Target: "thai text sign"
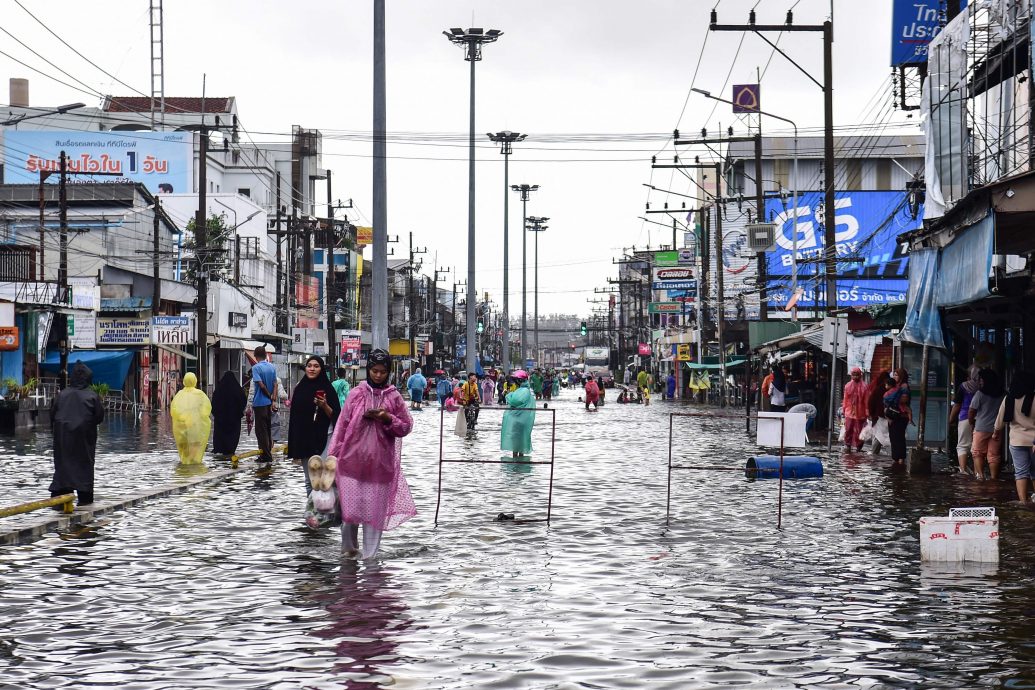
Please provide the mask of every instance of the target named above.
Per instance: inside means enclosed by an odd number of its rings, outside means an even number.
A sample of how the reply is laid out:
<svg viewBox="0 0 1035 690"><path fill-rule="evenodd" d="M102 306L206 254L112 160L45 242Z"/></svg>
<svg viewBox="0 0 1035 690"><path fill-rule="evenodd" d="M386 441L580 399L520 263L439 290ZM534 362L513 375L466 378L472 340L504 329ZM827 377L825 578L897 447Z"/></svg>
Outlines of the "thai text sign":
<svg viewBox="0 0 1035 690"><path fill-rule="evenodd" d="M695 251L691 248L685 248L678 251L660 251L654 253L654 263L656 267L692 266L695 262ZM685 233L690 236L693 233Z"/></svg>
<svg viewBox="0 0 1035 690"><path fill-rule="evenodd" d="M68 316L69 346L74 349L94 349L96 346L96 323L97 319L94 314L84 314L80 313L73 316Z"/></svg>
<svg viewBox="0 0 1035 690"><path fill-rule="evenodd" d="M679 290L692 291L696 293L697 287L697 280L666 280L664 281L654 281L652 284L652 289L657 290Z"/></svg>
<svg viewBox="0 0 1035 690"><path fill-rule="evenodd" d="M356 230L357 232L357 246L362 247L370 245L373 243L373 228L365 226L357 226Z"/></svg>
<svg viewBox="0 0 1035 690"><path fill-rule="evenodd" d="M927 62L929 42L939 33L944 20L943 11L945 3L939 0L894 0L892 21L891 66L895 67L903 65L919 65ZM960 10L964 9L967 4L966 0L960 0Z"/></svg>
<svg viewBox="0 0 1035 690"><path fill-rule="evenodd" d="M176 345L189 345L195 343L195 338L190 317L186 316L153 316L152 321L152 339L153 344Z"/></svg>
<svg viewBox="0 0 1035 690"><path fill-rule="evenodd" d="M151 334L151 320L147 318L100 318L96 318L96 342L97 346L118 345L149 345Z"/></svg>
<svg viewBox="0 0 1035 690"><path fill-rule="evenodd" d="M151 132L131 131L107 132L29 131L6 131L4 135L5 183L40 183L39 172L59 172L60 151L66 151L67 171L77 173L106 173L94 179L87 174L77 174L71 178L75 182L142 182L152 193L190 192L192 188L193 162L193 134L188 132ZM49 184L57 184L60 176L53 174L45 181Z"/></svg>
<svg viewBox="0 0 1035 690"><path fill-rule="evenodd" d="M343 331L341 334L341 357L342 365L349 366L358 366L359 362L361 347L361 335L360 331Z"/></svg>

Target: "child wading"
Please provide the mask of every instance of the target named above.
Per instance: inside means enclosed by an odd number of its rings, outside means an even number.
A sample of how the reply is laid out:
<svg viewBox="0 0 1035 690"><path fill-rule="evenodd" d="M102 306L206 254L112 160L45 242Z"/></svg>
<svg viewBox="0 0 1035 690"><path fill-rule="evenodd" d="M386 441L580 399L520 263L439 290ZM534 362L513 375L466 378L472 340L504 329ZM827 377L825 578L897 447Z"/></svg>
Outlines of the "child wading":
<svg viewBox="0 0 1035 690"><path fill-rule="evenodd" d="M358 526L363 525L362 558L371 558L377 553L382 533L398 526L416 514L415 506L401 468L402 438L412 430L412 420L402 396L396 388L388 384L389 354L383 350L373 350L368 357L367 380L353 388L346 401L327 452L337 458L336 482L338 488L342 518L342 552L350 557L358 554Z"/></svg>

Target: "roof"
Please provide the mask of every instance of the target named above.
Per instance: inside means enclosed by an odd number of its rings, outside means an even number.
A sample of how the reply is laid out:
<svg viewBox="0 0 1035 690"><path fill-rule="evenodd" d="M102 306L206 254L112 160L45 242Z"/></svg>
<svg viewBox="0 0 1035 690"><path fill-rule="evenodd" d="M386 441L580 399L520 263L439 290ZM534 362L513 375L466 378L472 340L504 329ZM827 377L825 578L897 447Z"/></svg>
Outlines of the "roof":
<svg viewBox="0 0 1035 690"><path fill-rule="evenodd" d="M759 345L753 348L761 354L762 354L792 347L799 347L805 344L810 344L820 348L821 343L823 328L822 324L804 326L801 331L778 338Z"/></svg>
<svg viewBox="0 0 1035 690"><path fill-rule="evenodd" d="M166 114L184 113L202 113L202 104L204 101L204 113L218 114L231 112L234 104L234 97L176 97L164 97L165 108ZM143 96L116 96L106 95L101 108L104 112L138 113L150 113L152 98Z"/></svg>
<svg viewBox="0 0 1035 690"><path fill-rule="evenodd" d="M149 296L145 297L111 298L101 298L100 312L121 312L134 313L151 309L152 303L152 298Z"/></svg>

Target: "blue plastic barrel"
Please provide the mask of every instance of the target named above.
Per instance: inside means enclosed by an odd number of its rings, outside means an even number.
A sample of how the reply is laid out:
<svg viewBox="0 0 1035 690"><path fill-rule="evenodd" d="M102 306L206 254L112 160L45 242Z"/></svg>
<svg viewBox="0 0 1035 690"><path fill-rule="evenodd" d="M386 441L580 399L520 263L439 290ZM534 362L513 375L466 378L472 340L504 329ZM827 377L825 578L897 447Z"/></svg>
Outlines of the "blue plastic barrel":
<svg viewBox="0 0 1035 690"><path fill-rule="evenodd" d="M783 456L783 479L820 478L823 474L822 464L819 458L807 456ZM746 469L746 476L750 478L767 479L780 477L780 457L775 455L760 455L748 459Z"/></svg>

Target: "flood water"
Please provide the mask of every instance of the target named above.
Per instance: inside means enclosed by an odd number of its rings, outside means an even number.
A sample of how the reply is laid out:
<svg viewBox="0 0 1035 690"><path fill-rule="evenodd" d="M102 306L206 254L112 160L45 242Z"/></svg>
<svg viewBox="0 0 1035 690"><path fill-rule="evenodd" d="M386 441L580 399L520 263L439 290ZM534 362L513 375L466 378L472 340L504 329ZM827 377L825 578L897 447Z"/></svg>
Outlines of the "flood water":
<svg viewBox="0 0 1035 690"><path fill-rule="evenodd" d="M301 470L285 462L111 515L87 527L0 551L0 688L98 687L393 688L1035 687L1035 650L1032 639L1035 514L1009 505L1013 482L979 484L942 472L923 479L888 474L886 456L823 454L826 474L818 480L784 482L783 529L776 530L777 483L733 472L683 471L674 476L671 524L664 522L669 411L691 409L656 402L649 407L609 405L588 413L566 391L556 406L556 461L551 524L519 521L545 517L549 466L446 464L439 526L434 528L440 415L434 408L416 414L415 431L404 442L404 464L420 515L384 537L380 558L366 562L341 559L337 531L314 533L300 524L305 499ZM955 506L990 504L1000 508L1002 560L998 567L929 569L920 564L917 520ZM118 486L97 488L99 498L171 480L175 458L163 429L116 419L106 424L98 474ZM676 421L676 459L693 465L740 466L754 450L742 419L682 419ZM1 440L4 503L44 496L49 474L45 436ZM468 442L450 434L456 416L446 413L445 457L498 460L499 412L483 410L478 438ZM534 460L550 459L551 416L538 415ZM515 513L516 522L493 522L499 512Z"/></svg>

